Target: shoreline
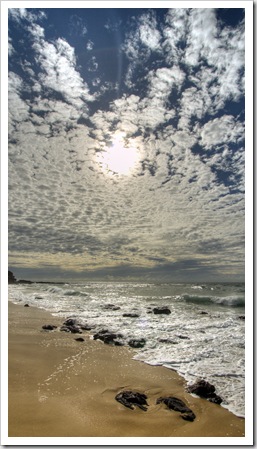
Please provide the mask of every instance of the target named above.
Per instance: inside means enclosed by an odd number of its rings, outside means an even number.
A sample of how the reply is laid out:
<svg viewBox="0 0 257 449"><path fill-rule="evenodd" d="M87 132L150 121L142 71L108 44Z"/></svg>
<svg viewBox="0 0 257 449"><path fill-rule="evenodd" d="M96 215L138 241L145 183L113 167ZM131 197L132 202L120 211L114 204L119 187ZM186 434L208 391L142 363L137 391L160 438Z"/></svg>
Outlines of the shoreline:
<svg viewBox="0 0 257 449"><path fill-rule="evenodd" d="M223 407L203 399L194 397L185 391L186 381L174 371L164 367L151 365L132 359L133 352L132 348L107 345L100 341L91 341L89 332L85 331L80 336L85 340L81 342L76 341L77 335L58 331L44 331L41 327L45 324L62 325L64 319L53 316L47 311L31 306L27 307L9 302L9 437L167 437L244 437L245 420L236 416ZM147 395L149 407L146 413L139 409L131 410L116 401L114 396L124 389L136 390ZM156 398L167 395L182 399L194 412L197 418L192 422L184 421L179 413L167 409L164 404L156 404Z"/></svg>

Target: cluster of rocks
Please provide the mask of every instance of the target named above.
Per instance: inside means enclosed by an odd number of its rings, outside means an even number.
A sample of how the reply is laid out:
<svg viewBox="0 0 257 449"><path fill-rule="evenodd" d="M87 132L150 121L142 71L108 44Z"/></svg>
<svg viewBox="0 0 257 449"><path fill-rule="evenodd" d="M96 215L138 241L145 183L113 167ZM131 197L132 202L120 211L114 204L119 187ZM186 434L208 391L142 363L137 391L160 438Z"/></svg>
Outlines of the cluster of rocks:
<svg viewBox="0 0 257 449"><path fill-rule="evenodd" d="M106 329L104 329L100 331L93 335L93 339L96 340L100 340L107 344L113 344L117 346L120 346L124 344L119 340L123 337L123 335L118 333L118 334L110 332Z"/></svg>
<svg viewBox="0 0 257 449"><path fill-rule="evenodd" d="M216 404L221 404L224 400L214 392L216 387L203 379L198 379L195 383L187 386L187 392L198 396ZM118 393L115 397L116 400L126 407L133 409L137 406L144 411L147 411L148 404L146 394L141 393L130 390L125 390ZM160 397L156 400L156 404L164 404L169 409L180 413L181 418L188 421L193 421L196 417L194 413L182 400L172 396L168 396L164 397ZM125 344L123 340L123 334L111 332L107 329L103 329L93 334L93 340L100 340L107 344L118 346L122 346ZM60 331L78 334L82 334L83 329L87 331L92 330L93 327L85 323L81 323L73 318L67 318L60 328ZM140 339L131 339L126 343L133 348L142 348L146 343L146 339L142 338ZM57 325L45 324L41 328L46 331L53 331L57 329ZM85 338L79 337L74 339L79 342L83 342ZM176 336L180 338L187 338L187 337L180 335ZM160 339L159 341L167 342L167 339ZM174 340L169 342L175 344Z"/></svg>
<svg viewBox="0 0 257 449"><path fill-rule="evenodd" d="M148 399L146 394L130 390L124 390L116 395L115 399L124 406L133 410L135 406L140 408L141 410L146 411L149 406L147 399ZM176 411L181 413L181 417L185 420L189 421L193 421L196 417L194 413L182 400L172 396L166 397L160 397L156 400L156 404L164 403L168 408L168 409Z"/></svg>
<svg viewBox="0 0 257 449"><path fill-rule="evenodd" d="M148 310L147 313L160 314L164 314L166 315L171 314L171 310L166 306L158 306L154 307L147 307ZM106 304L102 306L103 309L108 310L116 311L121 309L121 307L113 304ZM139 316L141 315L136 312L126 312L121 316L126 317L136 318L141 317Z"/></svg>
<svg viewBox="0 0 257 449"><path fill-rule="evenodd" d="M145 338L131 338L126 343L123 334L110 331L107 329L102 329L93 334L93 340L99 340L109 345L122 346L127 345L133 348L141 348L145 346L146 342ZM89 331L95 327L86 323L81 323L75 319L69 317L59 328L60 331L75 334L81 334L85 331ZM44 324L41 328L45 331L55 331L59 327L52 324ZM74 339L77 341L83 342L85 340L81 337Z"/></svg>
<svg viewBox="0 0 257 449"><path fill-rule="evenodd" d="M144 411L147 411L148 403L146 394L131 390L124 390L120 392L115 396L116 400L126 407L132 409L132 410L136 407L138 407ZM181 418L187 421L194 421L196 417L195 413L180 399L173 396L167 396L163 397L159 397L156 401L156 404L164 404L169 409L180 413ZM188 386L187 391L217 404L221 404L223 401L223 399L215 393L215 387L208 382L202 379L198 379L194 384Z"/></svg>
<svg viewBox="0 0 257 449"><path fill-rule="evenodd" d="M92 329L92 326L89 325L85 323L81 323L76 320L77 319L69 318L63 324L60 328L60 331L69 333L78 334L82 334L83 329L84 330L88 331ZM42 330L52 331L57 329L58 327L55 325L50 324L46 324L42 326Z"/></svg>
<svg viewBox="0 0 257 449"><path fill-rule="evenodd" d="M112 332L107 329L102 329L93 334L93 340L101 340L106 344L118 346L124 346L125 344L133 348L142 348L146 344L146 340L144 338L136 339L130 339L127 343L123 340L124 336L120 333L116 333ZM89 331L93 329L93 326L89 325L86 323L79 323L76 319L68 318L59 329L60 331L70 333L77 334L81 334L85 331ZM55 325L50 324L46 324L42 326L42 330L49 331L53 331L59 328ZM85 341L81 338L77 338L76 341Z"/></svg>

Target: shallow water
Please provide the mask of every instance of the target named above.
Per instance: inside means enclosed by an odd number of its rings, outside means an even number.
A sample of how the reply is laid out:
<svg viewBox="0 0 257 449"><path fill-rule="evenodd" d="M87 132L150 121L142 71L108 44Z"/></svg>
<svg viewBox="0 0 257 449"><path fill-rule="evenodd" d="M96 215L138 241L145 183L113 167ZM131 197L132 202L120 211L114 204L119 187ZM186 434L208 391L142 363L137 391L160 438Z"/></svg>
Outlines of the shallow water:
<svg viewBox="0 0 257 449"><path fill-rule="evenodd" d="M239 416L244 416L244 374L245 370L244 355L245 332L244 313L244 284L211 284L113 283L94 282L82 284L25 284L9 285L9 299L17 303L34 305L47 310L60 317L76 317L94 327L91 333L104 329L122 334L121 342L126 343L132 338L145 339L146 343L144 347L136 350L134 358L153 365L161 365L175 370L189 382L195 381L198 377L203 378L216 386L216 393L224 399L223 406ZM166 306L172 311L167 315L153 313L153 307ZM120 307L116 310L105 308L108 303ZM138 317L123 317L124 313L135 313Z"/></svg>

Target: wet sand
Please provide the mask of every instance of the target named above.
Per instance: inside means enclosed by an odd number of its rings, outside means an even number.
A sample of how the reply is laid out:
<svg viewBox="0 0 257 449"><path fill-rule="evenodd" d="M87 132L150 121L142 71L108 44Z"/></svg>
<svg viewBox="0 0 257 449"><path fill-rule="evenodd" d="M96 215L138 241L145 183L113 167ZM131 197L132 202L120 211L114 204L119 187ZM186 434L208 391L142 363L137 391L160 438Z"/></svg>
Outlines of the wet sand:
<svg viewBox="0 0 257 449"><path fill-rule="evenodd" d="M172 370L161 367L151 366L138 361L132 360L133 352L130 348L106 345L100 341L91 341L89 331L79 335L58 331L44 331L41 325L48 324L62 325L64 319L52 316L45 311L32 307L26 307L9 302L9 378L8 437L243 437L245 420L237 417L222 407L203 399L194 397L185 391L185 381ZM149 406L147 412L138 409L131 410L116 401L114 396L123 389L132 389L147 394ZM192 422L183 420L178 412L168 410L163 404L156 405L156 398L167 395L181 398L194 412L197 418ZM80 343L74 339L81 336L86 340Z"/></svg>

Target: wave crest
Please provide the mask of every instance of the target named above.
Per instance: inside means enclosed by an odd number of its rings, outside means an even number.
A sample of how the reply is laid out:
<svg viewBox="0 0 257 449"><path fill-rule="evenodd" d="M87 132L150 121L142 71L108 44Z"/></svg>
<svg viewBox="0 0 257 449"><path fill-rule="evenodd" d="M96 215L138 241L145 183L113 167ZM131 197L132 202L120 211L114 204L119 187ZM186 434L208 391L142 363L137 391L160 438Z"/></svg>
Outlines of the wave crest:
<svg viewBox="0 0 257 449"><path fill-rule="evenodd" d="M191 295L185 294L180 297L180 298L188 302L191 302L209 305L207 304L213 303L226 306L235 307L244 307L245 303L245 298L242 296L234 295L222 297L214 296L205 296Z"/></svg>

